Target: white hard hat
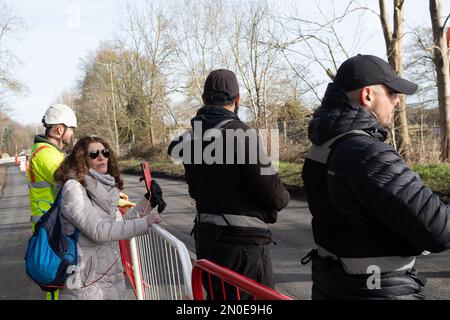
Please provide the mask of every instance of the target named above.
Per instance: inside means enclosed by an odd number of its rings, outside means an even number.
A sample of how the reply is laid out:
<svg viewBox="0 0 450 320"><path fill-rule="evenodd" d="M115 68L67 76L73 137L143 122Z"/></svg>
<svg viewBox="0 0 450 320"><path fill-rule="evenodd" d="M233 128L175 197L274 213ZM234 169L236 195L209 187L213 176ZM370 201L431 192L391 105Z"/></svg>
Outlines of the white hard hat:
<svg viewBox="0 0 450 320"><path fill-rule="evenodd" d="M49 107L44 115L41 122L45 125L50 125L63 124L69 127L77 127L77 121L76 116L73 110L69 106L62 104L56 104Z"/></svg>

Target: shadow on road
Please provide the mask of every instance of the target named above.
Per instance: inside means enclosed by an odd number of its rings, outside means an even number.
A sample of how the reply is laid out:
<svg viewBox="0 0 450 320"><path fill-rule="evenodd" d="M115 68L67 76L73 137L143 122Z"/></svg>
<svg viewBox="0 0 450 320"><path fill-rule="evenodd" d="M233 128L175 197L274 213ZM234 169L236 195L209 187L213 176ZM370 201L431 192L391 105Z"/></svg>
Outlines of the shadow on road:
<svg viewBox="0 0 450 320"><path fill-rule="evenodd" d="M311 274L290 273L283 273L281 274L274 274L274 279L277 284L283 283L302 282L311 282Z"/></svg>

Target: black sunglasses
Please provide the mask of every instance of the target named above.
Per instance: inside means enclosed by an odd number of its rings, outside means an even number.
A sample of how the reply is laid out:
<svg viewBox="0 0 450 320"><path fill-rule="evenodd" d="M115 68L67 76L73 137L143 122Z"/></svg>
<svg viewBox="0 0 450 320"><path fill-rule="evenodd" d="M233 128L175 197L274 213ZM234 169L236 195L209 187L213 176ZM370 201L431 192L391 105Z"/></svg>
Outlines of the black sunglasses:
<svg viewBox="0 0 450 320"><path fill-rule="evenodd" d="M89 157L93 159L96 159L100 154L101 153L104 158L109 158L110 154L110 153L109 149L106 149L106 148L102 150L98 150L98 149L89 153Z"/></svg>

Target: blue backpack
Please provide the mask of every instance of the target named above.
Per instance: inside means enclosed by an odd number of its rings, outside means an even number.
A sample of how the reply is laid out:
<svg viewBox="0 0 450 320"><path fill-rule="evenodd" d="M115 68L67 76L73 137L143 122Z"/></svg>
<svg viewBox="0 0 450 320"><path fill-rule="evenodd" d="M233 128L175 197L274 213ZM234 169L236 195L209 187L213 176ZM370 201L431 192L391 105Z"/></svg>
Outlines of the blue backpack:
<svg viewBox="0 0 450 320"><path fill-rule="evenodd" d="M45 291L52 292L64 287L66 279L71 275L67 273L68 266L77 264L77 246L78 232L77 228L72 235L68 236L64 235L63 228L63 218L60 211L61 201L61 190L50 208L39 220L36 224L34 233L29 240L25 260L26 271L29 277Z"/></svg>

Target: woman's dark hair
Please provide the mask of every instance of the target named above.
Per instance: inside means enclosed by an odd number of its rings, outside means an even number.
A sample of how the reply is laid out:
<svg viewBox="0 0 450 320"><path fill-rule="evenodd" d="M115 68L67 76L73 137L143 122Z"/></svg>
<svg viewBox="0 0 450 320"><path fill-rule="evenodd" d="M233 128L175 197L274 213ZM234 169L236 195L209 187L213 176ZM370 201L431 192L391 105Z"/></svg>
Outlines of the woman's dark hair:
<svg viewBox="0 0 450 320"><path fill-rule="evenodd" d="M93 136L87 136L78 140L73 149L70 155L65 158L54 174L55 181L62 181L63 183L72 178L71 174L75 173L77 182L78 180L84 187L86 184L84 178L89 169L87 162L88 152L88 146L92 143L98 142L104 145L104 147L110 150L108 161L107 173L114 177L116 182L116 186L121 190L123 187L123 181L120 177L117 161L114 153L109 144L101 138Z"/></svg>

